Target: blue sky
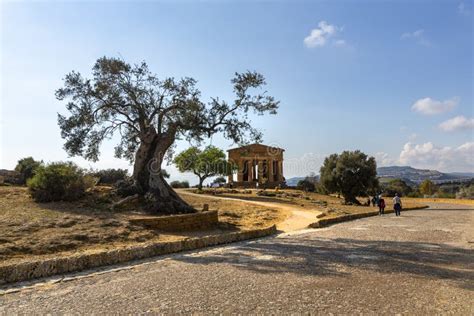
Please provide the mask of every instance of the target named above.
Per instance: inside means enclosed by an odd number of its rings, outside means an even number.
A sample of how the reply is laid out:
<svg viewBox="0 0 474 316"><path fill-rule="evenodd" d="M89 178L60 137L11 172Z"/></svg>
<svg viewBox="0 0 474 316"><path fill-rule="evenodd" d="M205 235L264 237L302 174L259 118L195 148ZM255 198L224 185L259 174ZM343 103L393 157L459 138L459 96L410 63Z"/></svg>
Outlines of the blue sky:
<svg viewBox="0 0 474 316"><path fill-rule="evenodd" d="M153 71L162 76L191 76L197 79L204 98L216 96L232 100L230 79L235 71L256 70L266 75L269 93L281 101L279 115L256 117L253 123L264 131L264 143L285 147L285 177L301 176L318 169L325 155L348 149L359 149L376 156L379 165L409 165L446 171L474 171L473 68L473 10L471 1L252 1L105 2L7 2L1 4L1 168L13 168L17 160L28 155L47 161L66 160L56 120L56 112L65 113L63 104L53 97L67 71L76 70L87 76L97 57L118 56L132 63L146 60ZM100 163L93 164L77 157L72 159L84 167L129 167L127 162L113 158L113 141L103 147ZM226 150L233 144L216 135L210 142ZM169 165L173 178L197 181L192 175L180 175ZM178 150L186 148L187 144L179 143Z"/></svg>

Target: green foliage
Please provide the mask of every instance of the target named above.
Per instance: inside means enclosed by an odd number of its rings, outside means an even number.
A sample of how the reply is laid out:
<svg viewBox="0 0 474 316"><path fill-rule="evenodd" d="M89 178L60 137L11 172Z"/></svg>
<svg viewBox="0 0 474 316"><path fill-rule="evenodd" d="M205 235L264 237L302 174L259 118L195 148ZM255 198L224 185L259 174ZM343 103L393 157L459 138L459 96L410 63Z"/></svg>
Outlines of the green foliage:
<svg viewBox="0 0 474 316"><path fill-rule="evenodd" d="M249 139L257 140L261 139L261 133L252 126L248 113L252 111L257 114L276 114L279 102L264 92L253 95L252 90L260 88L266 84L264 76L256 72L236 73L231 81L235 95L234 102L226 102L216 97L207 102L201 101L201 93L196 87L196 80L188 77L178 80L171 78L160 79L157 75L151 72L145 62L132 65L119 58L102 57L97 60L92 70L92 79L84 78L80 73L73 71L65 76L64 87L56 91L57 100L67 101L66 108L70 112L70 116L58 115L58 121L61 131L61 136L66 139L65 148L70 155L78 155L90 160L97 161L100 153L99 148L103 140L111 138L115 133L122 139L115 149L116 156L134 161L137 150L145 141L156 139L155 148L163 148L162 155L167 151L177 138L183 137L189 140L201 141L206 137L218 132L237 143L242 143Z"/></svg>
<svg viewBox="0 0 474 316"><path fill-rule="evenodd" d="M410 194L413 190L413 188L406 184L406 182L400 179L393 179L386 183L382 184L382 188L386 195L391 196L395 196L393 195L398 194L400 196L406 196Z"/></svg>
<svg viewBox="0 0 474 316"><path fill-rule="evenodd" d="M216 179L214 179L213 183L222 184L226 183L226 181L225 177L221 176L217 177Z"/></svg>
<svg viewBox="0 0 474 316"><path fill-rule="evenodd" d="M474 184L469 184L471 185L462 187L456 195L456 198L461 199L474 199Z"/></svg>
<svg viewBox="0 0 474 316"><path fill-rule="evenodd" d="M213 146L209 146L202 150L196 147L191 147L177 155L174 160L174 162L180 172L191 172L198 176L199 180L198 188L201 189L204 180L209 177L219 175L226 175L227 173L228 165L225 153L219 148Z"/></svg>
<svg viewBox="0 0 474 316"><path fill-rule="evenodd" d="M27 180L33 177L37 169L42 165L42 161L36 161L31 157L25 157L27 158L20 159L17 164L15 168L15 171L19 172L21 175L21 184L25 184Z"/></svg>
<svg viewBox="0 0 474 316"><path fill-rule="evenodd" d="M430 180L425 180L420 184L419 189L419 190L422 195L426 195L430 196L436 193L438 190L437 186Z"/></svg>
<svg viewBox="0 0 474 316"><path fill-rule="evenodd" d="M360 151L345 151L340 154L333 154L326 158L323 165L320 170L320 183L328 193L341 193L347 203L354 203L359 204L356 198L358 196L367 196L370 191L378 187L378 181L376 177L376 163L374 157L369 157Z"/></svg>
<svg viewBox="0 0 474 316"><path fill-rule="evenodd" d="M314 192L316 188L314 183L307 179L302 180L298 181L297 185L297 189L302 190L308 192Z"/></svg>
<svg viewBox="0 0 474 316"><path fill-rule="evenodd" d="M189 188L190 186L188 181L179 181L175 180L177 181L172 181L170 184L172 188Z"/></svg>
<svg viewBox="0 0 474 316"><path fill-rule="evenodd" d="M117 181L126 179L128 175L128 171L125 169L115 169L109 168L111 169L104 169L96 171L91 173L91 175L98 178L99 179L98 184L115 184Z"/></svg>
<svg viewBox="0 0 474 316"><path fill-rule="evenodd" d="M30 193L34 200L38 202L62 201L71 201L79 199L85 192L88 186L84 177L84 171L76 165L70 162L56 162L48 165L38 167L34 176L27 181Z"/></svg>

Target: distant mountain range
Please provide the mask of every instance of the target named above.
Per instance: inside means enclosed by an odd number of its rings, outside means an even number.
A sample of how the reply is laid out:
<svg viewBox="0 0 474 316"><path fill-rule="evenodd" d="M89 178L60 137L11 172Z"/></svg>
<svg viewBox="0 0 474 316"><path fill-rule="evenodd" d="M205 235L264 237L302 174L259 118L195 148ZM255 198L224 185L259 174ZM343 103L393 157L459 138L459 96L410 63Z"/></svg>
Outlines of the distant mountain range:
<svg viewBox="0 0 474 316"><path fill-rule="evenodd" d="M430 180L436 183L448 182L453 181L460 181L469 180L474 178L474 173L461 173L457 172L451 173L444 173L434 170L422 169L418 169L407 166L392 166L388 167L383 167L377 168L377 172L378 176L382 179L391 179L398 178L410 183L414 183L418 184L425 180Z"/></svg>
<svg viewBox="0 0 474 316"><path fill-rule="evenodd" d="M474 178L474 173L466 172L460 172L444 173L434 170L422 169L418 169L407 166L391 166L387 167L383 167L377 168L377 173L382 183L391 179L401 179L410 184L418 184L428 179L436 183L439 183L455 181L467 181ZM299 181L305 179L305 177L294 177L286 180L287 186L296 186Z"/></svg>

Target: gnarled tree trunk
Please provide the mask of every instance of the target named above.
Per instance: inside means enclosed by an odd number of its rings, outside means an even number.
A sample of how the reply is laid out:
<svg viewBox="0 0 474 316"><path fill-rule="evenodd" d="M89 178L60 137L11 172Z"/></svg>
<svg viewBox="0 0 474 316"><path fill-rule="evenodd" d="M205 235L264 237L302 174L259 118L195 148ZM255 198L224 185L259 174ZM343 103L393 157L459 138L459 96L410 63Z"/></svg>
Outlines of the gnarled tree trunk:
<svg viewBox="0 0 474 316"><path fill-rule="evenodd" d="M163 176L161 171L161 167L165 153L174 141L174 135L165 134L159 135L152 131L141 138L141 142L135 158L133 175L134 183L137 189L138 193L144 196L148 204L148 208L151 212L168 214L179 213L188 213L196 211L180 197L166 181Z"/></svg>

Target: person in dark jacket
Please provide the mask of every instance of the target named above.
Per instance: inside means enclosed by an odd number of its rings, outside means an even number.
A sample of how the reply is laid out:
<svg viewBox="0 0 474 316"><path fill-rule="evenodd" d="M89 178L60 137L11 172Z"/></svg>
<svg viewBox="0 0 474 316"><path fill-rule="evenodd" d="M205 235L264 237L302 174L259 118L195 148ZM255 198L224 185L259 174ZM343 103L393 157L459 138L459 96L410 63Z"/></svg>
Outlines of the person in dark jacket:
<svg viewBox="0 0 474 316"><path fill-rule="evenodd" d="M401 215L402 203L400 198L397 193L396 195L395 193L395 197L393 199L394 208L396 216L400 216Z"/></svg>
<svg viewBox="0 0 474 316"><path fill-rule="evenodd" d="M380 216L384 214L384 210L386 205L385 206L385 201L381 195L378 200L379 214Z"/></svg>

